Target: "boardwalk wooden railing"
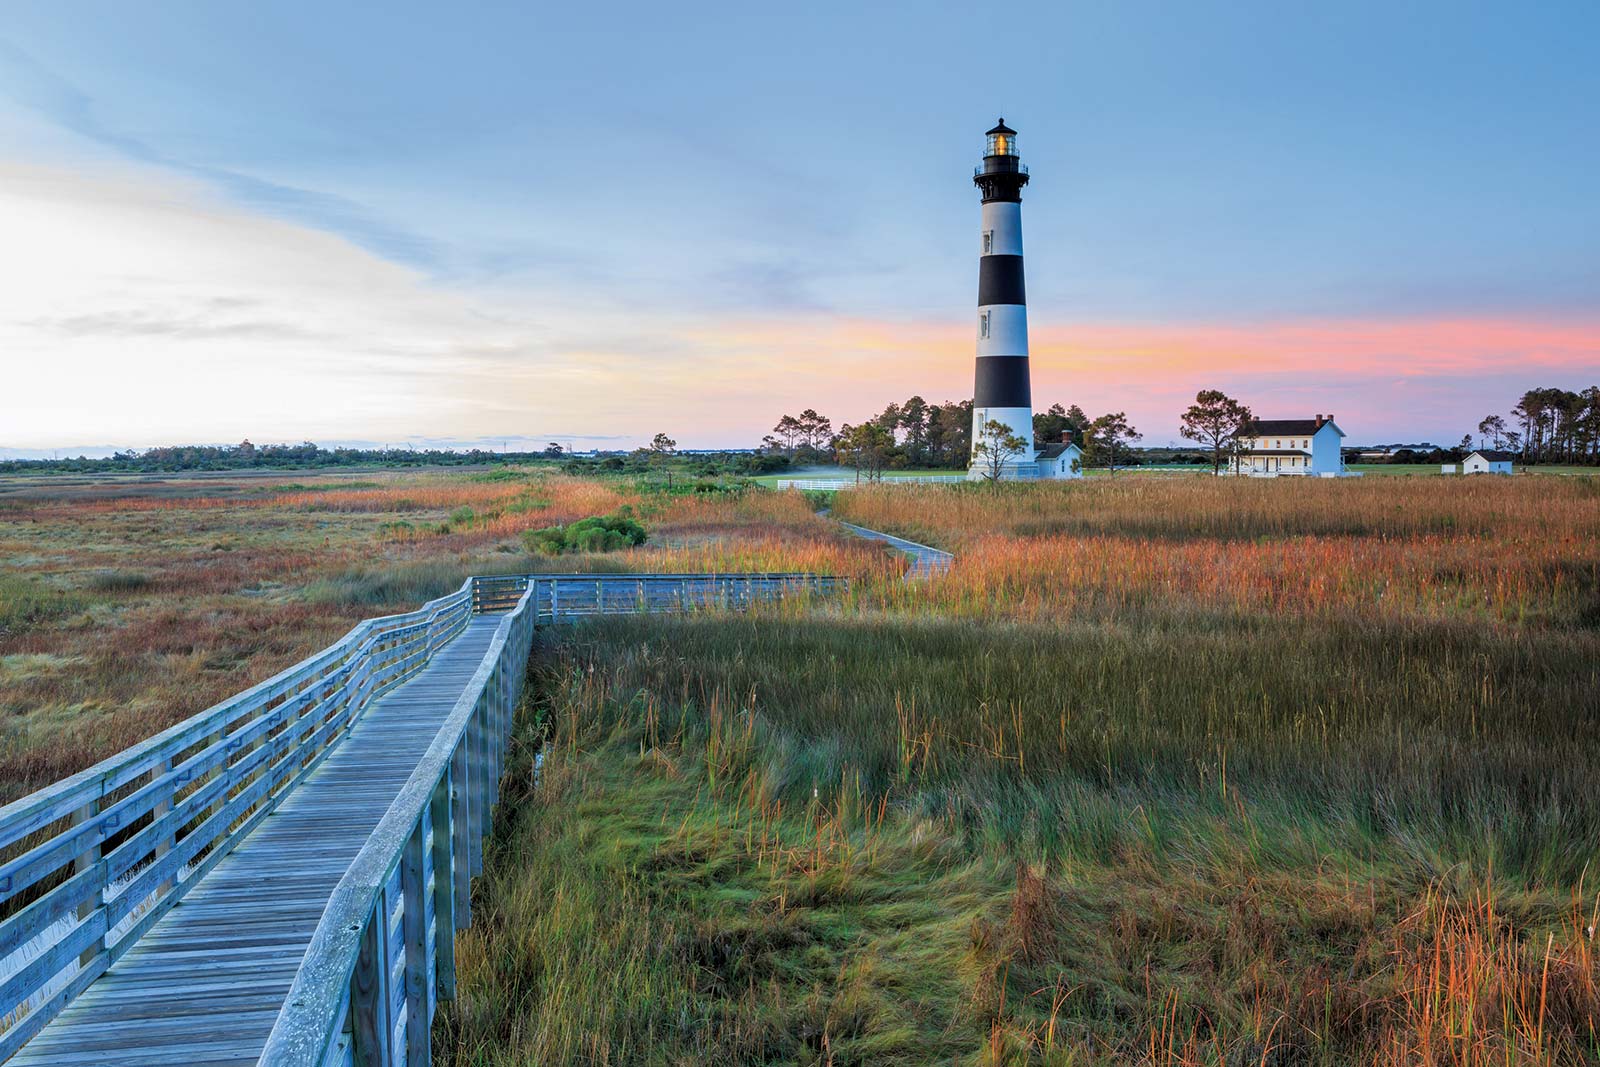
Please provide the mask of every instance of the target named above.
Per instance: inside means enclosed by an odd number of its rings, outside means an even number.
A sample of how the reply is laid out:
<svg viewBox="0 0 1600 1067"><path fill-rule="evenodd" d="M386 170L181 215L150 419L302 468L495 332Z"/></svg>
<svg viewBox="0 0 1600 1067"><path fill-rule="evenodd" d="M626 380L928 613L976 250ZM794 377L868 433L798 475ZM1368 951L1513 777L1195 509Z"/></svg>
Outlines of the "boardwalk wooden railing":
<svg viewBox="0 0 1600 1067"><path fill-rule="evenodd" d="M410 613L364 621L332 647L106 761L0 809L0 1061L6 1060L94 982L310 774L379 694L423 669L435 652L463 631L472 614L505 613L477 672L459 695L425 756L335 891L272 1033L262 1064L424 1062L436 996L453 994L453 934L470 920L468 880L481 869L481 848L535 625L597 614L678 610L780 597L797 590L828 590L844 580L796 574L529 576L468 579L459 590Z"/></svg>
<svg viewBox="0 0 1600 1067"><path fill-rule="evenodd" d="M457 635L471 614L471 584L412 613L364 621L332 647L112 758L0 809L0 846L6 858L0 870L0 959L26 947L29 958L0 984L0 1008L9 1024L0 1036L0 1060L4 1060L108 968L242 837L250 832L319 761L375 696L424 666L432 651Z"/></svg>

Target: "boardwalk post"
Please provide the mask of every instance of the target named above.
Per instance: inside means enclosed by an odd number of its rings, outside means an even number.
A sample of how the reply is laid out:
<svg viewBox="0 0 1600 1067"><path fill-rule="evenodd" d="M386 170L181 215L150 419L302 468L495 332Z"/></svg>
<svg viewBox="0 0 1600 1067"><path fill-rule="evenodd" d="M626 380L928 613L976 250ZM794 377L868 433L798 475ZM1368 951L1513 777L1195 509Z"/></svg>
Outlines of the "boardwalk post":
<svg viewBox="0 0 1600 1067"><path fill-rule="evenodd" d="M171 813L173 793L175 787L169 784L162 800L158 801L152 808L152 825L157 825ZM158 863L171 849L175 841L175 828L160 837L154 846L152 863ZM158 781L170 772L173 766L173 761L170 757L159 762L152 770L152 782ZM165 880L155 887L154 894L158 898L172 887L176 877Z"/></svg>
<svg viewBox="0 0 1600 1067"><path fill-rule="evenodd" d="M452 797L452 768L447 766L431 799L429 809L433 835L432 846L434 885L436 980L439 995L447 999L454 999L456 986L454 951L456 920L454 912L455 886L455 869L451 813Z"/></svg>
<svg viewBox="0 0 1600 1067"><path fill-rule="evenodd" d="M81 923L93 915L94 911L104 906L106 884L103 875L95 880L96 885L91 896L78 906L77 917ZM74 873L80 873L99 863L102 853L101 843L97 842L78 855L74 863ZM99 799L93 799L75 811L71 819L72 826L76 827L89 823L98 815L100 808ZM104 937L84 947L79 959L80 966L88 968L94 957L104 950Z"/></svg>
<svg viewBox="0 0 1600 1067"><path fill-rule="evenodd" d="M391 1067L386 1047L392 1031L390 1023L389 971L387 957L387 920L389 912L386 890L380 890L375 906L363 930L358 957L351 977L350 1006L352 1041L352 1062L355 1067Z"/></svg>
<svg viewBox="0 0 1600 1067"><path fill-rule="evenodd" d="M485 722L487 706L486 694L480 693L475 705L470 721L469 733L472 739L473 778L474 792L472 811L473 818L471 831L472 853L471 874L476 877L482 870L482 839L488 828L488 792L489 766L486 758L487 744Z"/></svg>
<svg viewBox="0 0 1600 1067"><path fill-rule="evenodd" d="M407 1067L427 1067L431 1059L427 945L424 855L424 839L429 820L423 817L416 825L405 846L400 868L406 1015L405 1047L403 1061Z"/></svg>
<svg viewBox="0 0 1600 1067"><path fill-rule="evenodd" d="M470 815L471 773L467 738L458 742L452 755L450 772L451 872L454 884L453 889L455 929L464 929L470 925L471 917L470 883L471 861L470 837L472 820Z"/></svg>

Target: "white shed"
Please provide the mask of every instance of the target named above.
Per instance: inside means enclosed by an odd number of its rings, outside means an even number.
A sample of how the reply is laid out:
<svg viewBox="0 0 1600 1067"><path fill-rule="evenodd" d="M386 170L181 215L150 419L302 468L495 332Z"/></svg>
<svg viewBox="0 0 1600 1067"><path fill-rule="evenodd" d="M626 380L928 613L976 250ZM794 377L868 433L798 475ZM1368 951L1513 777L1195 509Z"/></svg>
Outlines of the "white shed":
<svg viewBox="0 0 1600 1067"><path fill-rule="evenodd" d="M1039 478L1047 478L1058 479L1083 477L1083 451L1078 445L1069 441L1045 445L1040 451L1036 459Z"/></svg>
<svg viewBox="0 0 1600 1067"><path fill-rule="evenodd" d="M1494 450L1478 450L1468 455L1461 466L1464 474L1477 474L1481 473L1509 475L1513 473L1514 453Z"/></svg>

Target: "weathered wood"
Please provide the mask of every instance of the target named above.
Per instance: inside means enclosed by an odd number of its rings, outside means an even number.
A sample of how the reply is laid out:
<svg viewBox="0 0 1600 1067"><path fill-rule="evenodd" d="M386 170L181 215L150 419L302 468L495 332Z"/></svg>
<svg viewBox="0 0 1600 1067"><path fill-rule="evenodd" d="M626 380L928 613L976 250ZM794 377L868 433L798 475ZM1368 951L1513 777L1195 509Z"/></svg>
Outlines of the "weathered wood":
<svg viewBox="0 0 1600 1067"><path fill-rule="evenodd" d="M782 575L517 576L475 580L417 612L364 622L328 649L112 760L0 810L0 914L22 889L54 876L48 892L0 918L0 955L50 931L51 944L0 986L0 1011L19 1005L75 958L87 966L0 1034L0 1061L20 1047L17 1065L234 1061L284 1064L425 1062L435 999L455 994L454 933L470 923L470 877L480 869L535 626L604 614L684 610L832 587L829 580Z"/></svg>
<svg viewBox="0 0 1600 1067"><path fill-rule="evenodd" d="M436 955L435 974L439 995L447 999L455 999L456 977L454 954L456 923L455 909L456 881L452 827L452 766L447 766L430 801L429 816L432 822L434 949Z"/></svg>
<svg viewBox="0 0 1600 1067"><path fill-rule="evenodd" d="M383 926L382 916L387 912L381 894L361 934L359 953L350 981L350 1016L352 1028L352 1061L359 1067L386 1067L386 1054L388 1019L386 987L388 971L384 951L386 940L380 933Z"/></svg>
<svg viewBox="0 0 1600 1067"><path fill-rule="evenodd" d="M401 882L406 1018L403 1057L396 1057L409 1067L426 1067L431 1061L429 994L426 984L429 976L424 844L426 821L419 821L406 844L400 868Z"/></svg>

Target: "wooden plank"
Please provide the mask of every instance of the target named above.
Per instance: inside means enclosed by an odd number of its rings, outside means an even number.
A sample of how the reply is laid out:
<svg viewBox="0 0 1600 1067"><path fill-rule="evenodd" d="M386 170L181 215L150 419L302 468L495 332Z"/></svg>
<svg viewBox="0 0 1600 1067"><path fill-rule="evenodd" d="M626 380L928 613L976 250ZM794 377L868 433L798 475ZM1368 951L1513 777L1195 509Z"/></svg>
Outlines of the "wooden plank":
<svg viewBox="0 0 1600 1067"><path fill-rule="evenodd" d="M431 1063L430 1018L429 1009L426 910L426 885L424 840L427 823L426 819L419 822L407 842L400 868L404 963L405 1033L404 1054L401 1058L408 1067L427 1067Z"/></svg>
<svg viewBox="0 0 1600 1067"><path fill-rule="evenodd" d="M433 891L435 981L439 994L448 999L455 999L456 979L454 952L456 927L455 906L456 885L452 828L452 767L447 767L431 802L429 816L432 821Z"/></svg>

